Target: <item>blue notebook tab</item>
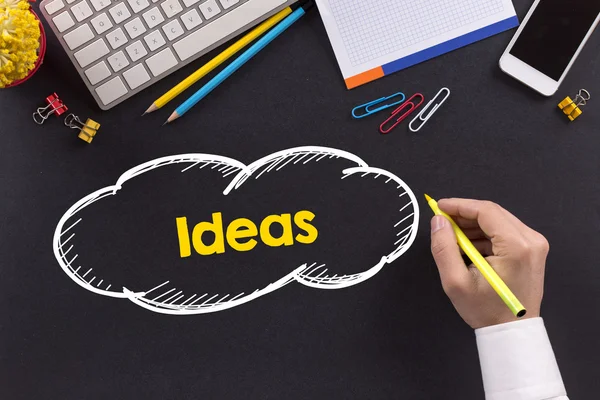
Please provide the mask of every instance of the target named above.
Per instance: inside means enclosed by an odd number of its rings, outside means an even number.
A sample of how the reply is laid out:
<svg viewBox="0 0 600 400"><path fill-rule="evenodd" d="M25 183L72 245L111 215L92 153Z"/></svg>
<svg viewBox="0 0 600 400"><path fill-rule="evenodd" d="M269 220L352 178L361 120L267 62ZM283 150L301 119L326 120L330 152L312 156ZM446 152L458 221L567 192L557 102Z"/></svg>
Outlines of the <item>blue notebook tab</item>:
<svg viewBox="0 0 600 400"><path fill-rule="evenodd" d="M476 42L518 26L519 24L518 18L515 16L485 27L448 41L413 54L398 60L389 63L382 66L385 75L393 73L449 52Z"/></svg>

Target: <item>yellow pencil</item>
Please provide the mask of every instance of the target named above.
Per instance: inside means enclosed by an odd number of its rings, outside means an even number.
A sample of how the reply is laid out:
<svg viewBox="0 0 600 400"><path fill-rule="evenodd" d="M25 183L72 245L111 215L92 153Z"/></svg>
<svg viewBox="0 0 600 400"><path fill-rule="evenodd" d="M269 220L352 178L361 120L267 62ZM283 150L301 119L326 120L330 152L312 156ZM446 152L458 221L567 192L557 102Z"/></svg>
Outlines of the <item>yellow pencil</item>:
<svg viewBox="0 0 600 400"><path fill-rule="evenodd" d="M440 210L436 201L429 196L425 194L425 198L435 215L440 215L446 217L451 224L456 235L458 244L464 252L512 312L518 318L522 317L526 314L526 310L510 289L471 242L460 228L449 215Z"/></svg>
<svg viewBox="0 0 600 400"><path fill-rule="evenodd" d="M217 56L155 101L146 111L143 115L156 111L164 106L184 91L222 64L241 50L280 22L292 13L292 9L287 7L265 21Z"/></svg>

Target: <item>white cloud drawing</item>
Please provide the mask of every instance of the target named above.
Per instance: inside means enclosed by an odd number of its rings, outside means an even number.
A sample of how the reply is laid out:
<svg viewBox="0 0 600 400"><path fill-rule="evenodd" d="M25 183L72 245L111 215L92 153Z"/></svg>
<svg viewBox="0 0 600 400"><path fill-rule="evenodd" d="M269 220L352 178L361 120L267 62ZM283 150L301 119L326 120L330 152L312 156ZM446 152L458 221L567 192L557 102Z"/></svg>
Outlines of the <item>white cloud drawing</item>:
<svg viewBox="0 0 600 400"><path fill-rule="evenodd" d="M310 146L290 149L275 153L258 160L247 166L237 160L220 156L204 154L189 154L164 157L144 163L124 173L113 186L106 187L90 194L75 203L61 218L56 228L53 239L54 254L63 271L77 284L90 292L109 297L127 299L137 305L153 312L175 315L192 315L216 312L235 307L277 290L290 283L295 282L318 289L337 289L346 288L368 280L407 251L416 238L419 215L418 203L412 191L400 178L385 170L371 167L358 157L348 152L330 148ZM340 178L345 179L352 176L368 179L381 179L385 184L393 185L398 192L398 215L389 215L390 223L397 231L397 240L388 254L382 256L379 262L360 273L339 276L327 274L326 265L316 263L301 265L280 279L250 293L241 293L236 295L203 293L184 293L171 286L169 281L160 282L144 291L132 291L123 285L95 275L92 269L78 263L78 256L71 241L76 235L77 226L82 220L78 215L82 210L105 197L117 195L124 183L152 170L176 164L182 164L182 173L194 168L211 168L221 173L223 178L230 181L222 195L227 196L243 185L252 184L246 181L252 177L257 179L264 174L275 173L292 164L317 163L326 158L344 158L357 166L341 170Z"/></svg>

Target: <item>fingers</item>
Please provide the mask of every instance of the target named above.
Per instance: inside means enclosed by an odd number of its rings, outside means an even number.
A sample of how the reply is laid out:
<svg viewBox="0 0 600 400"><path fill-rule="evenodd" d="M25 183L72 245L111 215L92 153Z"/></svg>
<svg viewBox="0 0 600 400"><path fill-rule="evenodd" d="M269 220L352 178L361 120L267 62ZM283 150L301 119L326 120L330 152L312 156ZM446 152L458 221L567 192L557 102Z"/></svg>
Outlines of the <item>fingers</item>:
<svg viewBox="0 0 600 400"><path fill-rule="evenodd" d="M439 271L444 289L449 294L457 289L466 287L470 281L470 275L462 258L456 239L454 232L448 220L442 216L435 216L431 221L431 250Z"/></svg>
<svg viewBox="0 0 600 400"><path fill-rule="evenodd" d="M458 216L450 214L453 219L461 229L470 228L479 228L479 223L475 220L468 219Z"/></svg>
<svg viewBox="0 0 600 400"><path fill-rule="evenodd" d="M474 246L482 255L487 256L493 256L494 254L493 243L488 239L471 239L471 241ZM465 255L464 251L460 248L460 252L463 256Z"/></svg>
<svg viewBox="0 0 600 400"><path fill-rule="evenodd" d="M472 243L477 250L484 256L492 256L494 255L493 250L493 245L491 241L487 239L478 239L476 240L472 240Z"/></svg>
<svg viewBox="0 0 600 400"><path fill-rule="evenodd" d="M475 228L463 228L461 227L463 232L470 240L483 239L489 239L486 235L479 227Z"/></svg>
<svg viewBox="0 0 600 400"><path fill-rule="evenodd" d="M455 215L465 220L476 221L486 236L493 239L496 235L509 236L515 233L516 229L514 225L514 217L497 204L487 201L453 198L440 200L438 204L441 210L451 215ZM468 224L464 220L463 223Z"/></svg>

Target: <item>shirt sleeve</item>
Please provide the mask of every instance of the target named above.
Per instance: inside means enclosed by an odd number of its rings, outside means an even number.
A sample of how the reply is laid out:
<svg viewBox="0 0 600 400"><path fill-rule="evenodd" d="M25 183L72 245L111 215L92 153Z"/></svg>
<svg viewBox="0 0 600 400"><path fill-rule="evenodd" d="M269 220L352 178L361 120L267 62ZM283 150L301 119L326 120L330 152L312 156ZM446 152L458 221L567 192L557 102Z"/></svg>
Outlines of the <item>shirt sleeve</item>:
<svg viewBox="0 0 600 400"><path fill-rule="evenodd" d="M533 318L484 328L475 330L485 392L487 400L568 400L560 372L542 318Z"/></svg>

